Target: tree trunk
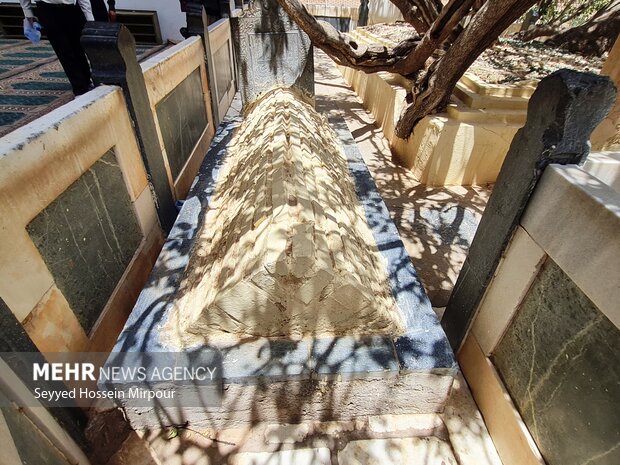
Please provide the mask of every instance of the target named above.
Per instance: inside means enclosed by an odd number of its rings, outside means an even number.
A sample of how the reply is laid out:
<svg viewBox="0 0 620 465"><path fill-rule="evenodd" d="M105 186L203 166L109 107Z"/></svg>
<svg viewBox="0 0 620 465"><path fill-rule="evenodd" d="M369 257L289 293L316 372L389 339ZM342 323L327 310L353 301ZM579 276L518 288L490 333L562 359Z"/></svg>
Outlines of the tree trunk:
<svg viewBox="0 0 620 465"><path fill-rule="evenodd" d="M425 116L442 109L448 102L454 88L460 78L482 52L488 48L499 36L503 31L534 4L537 0L492 0L485 3L462 33L450 47L445 54L434 63L425 75L416 84L402 112L395 129L396 135L402 138L408 138L413 130L414 126Z"/></svg>
<svg viewBox="0 0 620 465"><path fill-rule="evenodd" d="M577 53L589 56L600 56L605 52L611 50L614 43L620 32L620 0L616 0L607 8L603 9L584 24L567 30L557 34L552 37L544 43L548 45L565 49L572 53Z"/></svg>

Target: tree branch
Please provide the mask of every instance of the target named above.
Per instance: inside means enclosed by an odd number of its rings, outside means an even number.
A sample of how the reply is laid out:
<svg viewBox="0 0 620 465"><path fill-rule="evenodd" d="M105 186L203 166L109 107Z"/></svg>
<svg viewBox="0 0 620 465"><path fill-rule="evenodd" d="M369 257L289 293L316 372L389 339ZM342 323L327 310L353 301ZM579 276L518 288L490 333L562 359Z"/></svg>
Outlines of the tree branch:
<svg viewBox="0 0 620 465"><path fill-rule="evenodd" d="M475 0L452 0L444 6L440 13L415 49L413 49L403 61L397 65L395 72L406 75L410 75L422 69L435 50L441 46L448 38L452 37L453 33L463 18L468 15Z"/></svg>
<svg viewBox="0 0 620 465"><path fill-rule="evenodd" d="M314 45L325 52L340 65L351 67L369 73L384 71L390 71L414 49L419 41L414 38L403 41L392 49L376 44L360 44L341 33L328 23L316 20L298 0L278 0L278 2L291 18L309 37Z"/></svg>
<svg viewBox="0 0 620 465"><path fill-rule="evenodd" d="M534 4L537 0L488 0L476 14L469 25L450 47L444 55L433 65L437 67L428 71L410 97L411 101L405 105L395 129L396 135L402 138L408 138L415 125L425 116L439 108L443 103L447 102L458 80L482 52L492 44L503 31Z"/></svg>
<svg viewBox="0 0 620 465"><path fill-rule="evenodd" d="M403 16L404 20L413 26L419 34L423 34L431 27L442 8L442 2L430 0L390 0L399 10Z"/></svg>

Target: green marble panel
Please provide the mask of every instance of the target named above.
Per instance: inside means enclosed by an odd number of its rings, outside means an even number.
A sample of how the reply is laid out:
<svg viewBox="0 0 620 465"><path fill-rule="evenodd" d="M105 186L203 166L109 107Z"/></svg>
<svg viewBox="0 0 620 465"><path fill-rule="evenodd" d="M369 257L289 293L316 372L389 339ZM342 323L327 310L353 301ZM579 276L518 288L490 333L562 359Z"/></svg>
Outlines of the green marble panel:
<svg viewBox="0 0 620 465"><path fill-rule="evenodd" d="M158 103L156 110L170 169L175 180L178 176L207 125L207 118L199 68L197 68L163 99Z"/></svg>
<svg viewBox="0 0 620 465"><path fill-rule="evenodd" d="M142 236L128 192L114 154L110 150L45 209L27 226L27 230L47 265L57 285L64 295L85 331L90 331L141 242Z"/></svg>
<svg viewBox="0 0 620 465"><path fill-rule="evenodd" d="M213 62L217 64L215 67L215 75L216 87L217 101L220 102L225 94L228 92L233 83L232 76L232 67L229 41L225 41L214 54Z"/></svg>
<svg viewBox="0 0 620 465"><path fill-rule="evenodd" d="M495 351L493 360L548 465L620 465L620 331L552 260L548 259L529 291L508 330Z"/></svg>

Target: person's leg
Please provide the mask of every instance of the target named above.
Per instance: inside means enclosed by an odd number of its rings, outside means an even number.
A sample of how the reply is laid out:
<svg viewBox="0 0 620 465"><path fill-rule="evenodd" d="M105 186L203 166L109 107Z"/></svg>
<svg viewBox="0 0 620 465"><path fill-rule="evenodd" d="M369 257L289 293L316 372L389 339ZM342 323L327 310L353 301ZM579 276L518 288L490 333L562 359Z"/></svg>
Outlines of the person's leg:
<svg viewBox="0 0 620 465"><path fill-rule="evenodd" d="M109 22L108 10L105 5L104 0L90 0L92 10L95 21Z"/></svg>
<svg viewBox="0 0 620 465"><path fill-rule="evenodd" d="M79 43L79 38L85 21L83 15L77 6L54 5L38 1L36 14L72 86L75 95L84 94L88 89L91 83L89 66L85 55Z"/></svg>
<svg viewBox="0 0 620 465"><path fill-rule="evenodd" d="M71 19L70 25L67 26L67 29L70 33L70 41L73 53L75 66L79 73L82 84L80 93L85 93L91 87L91 70L89 62L80 42L81 37L86 21L80 8L77 5L70 8L72 12L69 16Z"/></svg>

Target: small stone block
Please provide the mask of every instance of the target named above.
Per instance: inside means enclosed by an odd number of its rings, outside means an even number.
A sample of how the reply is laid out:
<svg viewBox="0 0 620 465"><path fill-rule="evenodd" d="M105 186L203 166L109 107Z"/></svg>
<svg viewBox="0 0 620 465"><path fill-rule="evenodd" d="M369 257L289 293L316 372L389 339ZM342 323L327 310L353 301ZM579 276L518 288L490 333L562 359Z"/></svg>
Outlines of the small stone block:
<svg viewBox="0 0 620 465"><path fill-rule="evenodd" d="M398 337L394 340L394 344L401 372L424 371L434 371L443 370L455 375L458 370L458 365L454 358L453 352L439 325L423 330L418 329L410 331L404 336Z"/></svg>
<svg viewBox="0 0 620 465"><path fill-rule="evenodd" d="M256 340L221 350L223 359L222 361L224 384L254 384L263 381L274 382L282 380L298 380L310 378L310 353L308 341L297 341L260 338Z"/></svg>
<svg viewBox="0 0 620 465"><path fill-rule="evenodd" d="M264 452L250 453L250 452L235 454L231 456L228 462L229 465L271 465L275 464L286 465L331 465L330 451L326 448L317 448L313 449L294 449L275 452Z"/></svg>
<svg viewBox="0 0 620 465"><path fill-rule="evenodd" d="M398 372L398 363L395 356L393 344L388 337L373 336L359 338L349 337L324 338L315 340L312 349L312 358L313 376L319 379L348 379L355 378L396 376Z"/></svg>
<svg viewBox="0 0 620 465"><path fill-rule="evenodd" d="M453 454L449 443L435 438L428 438L376 439L352 441L338 454L338 465L399 465L407 463L425 465L454 465L458 464Z"/></svg>

